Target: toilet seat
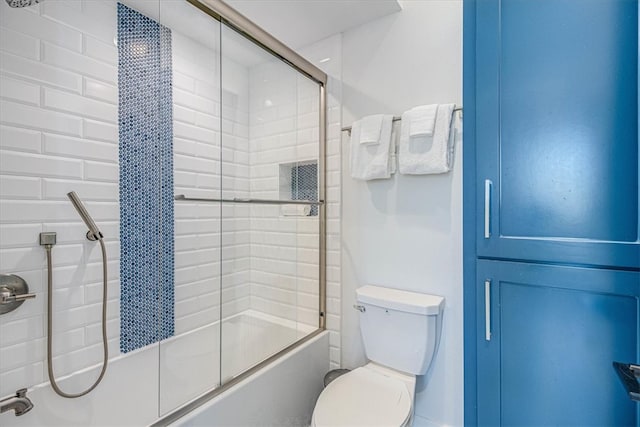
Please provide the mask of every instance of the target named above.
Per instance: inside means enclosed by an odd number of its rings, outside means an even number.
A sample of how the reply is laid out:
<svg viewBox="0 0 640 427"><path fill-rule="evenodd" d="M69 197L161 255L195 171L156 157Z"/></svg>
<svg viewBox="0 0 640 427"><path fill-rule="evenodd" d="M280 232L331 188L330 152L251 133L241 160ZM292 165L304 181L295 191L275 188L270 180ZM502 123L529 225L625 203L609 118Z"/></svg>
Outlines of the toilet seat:
<svg viewBox="0 0 640 427"><path fill-rule="evenodd" d="M413 400L405 382L376 370L365 367L360 367L332 381L320 395L313 413L312 425L317 427L334 426L376 426L397 427L404 426L411 417Z"/></svg>

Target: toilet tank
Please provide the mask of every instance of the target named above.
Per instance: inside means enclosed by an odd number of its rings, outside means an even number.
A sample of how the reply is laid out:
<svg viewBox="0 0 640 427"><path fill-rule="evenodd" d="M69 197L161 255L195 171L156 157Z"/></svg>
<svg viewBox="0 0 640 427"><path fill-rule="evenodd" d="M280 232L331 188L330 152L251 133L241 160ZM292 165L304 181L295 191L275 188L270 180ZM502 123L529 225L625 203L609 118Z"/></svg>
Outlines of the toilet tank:
<svg viewBox="0 0 640 427"><path fill-rule="evenodd" d="M367 358L374 362L404 372L416 375L423 375L428 370L436 350L440 335L442 313L444 306L444 297L369 285L368 285L356 289L356 297L360 312L360 328Z"/></svg>

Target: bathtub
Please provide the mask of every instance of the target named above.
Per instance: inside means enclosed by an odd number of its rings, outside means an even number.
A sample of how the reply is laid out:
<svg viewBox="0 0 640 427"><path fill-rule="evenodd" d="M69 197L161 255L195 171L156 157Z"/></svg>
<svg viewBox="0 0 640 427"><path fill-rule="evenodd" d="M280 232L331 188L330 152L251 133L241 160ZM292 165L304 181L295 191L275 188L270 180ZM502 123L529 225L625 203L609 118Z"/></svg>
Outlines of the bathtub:
<svg viewBox="0 0 640 427"><path fill-rule="evenodd" d="M239 314L164 341L110 360L109 367L102 383L91 394L75 399L67 399L57 396L46 382L29 390L28 396L35 406L28 414L18 417L10 413L0 414L0 425L5 426L135 426L172 424L177 426L216 425L307 425L317 397L322 389L323 377L329 368L329 355L328 332L319 332L259 369L253 369L249 376L237 375L312 332L314 328L250 310ZM96 366L58 380L64 390L77 390L93 382L100 367ZM225 386L212 392L213 385L220 385L220 372ZM223 345L222 360L218 350L219 342Z"/></svg>
<svg viewBox="0 0 640 427"><path fill-rule="evenodd" d="M323 388L323 377L329 369L329 333L324 331L248 377L243 379L207 402L169 424L171 427L260 426L308 426L311 421L311 416L317 399ZM167 425L164 421L156 425Z"/></svg>
<svg viewBox="0 0 640 427"><path fill-rule="evenodd" d="M240 374L281 350L313 332L315 328L252 310L247 310L239 314L224 319L222 323L222 337L220 341L220 323L215 323L164 341L160 345L160 414L165 415L211 389L213 385L220 385L220 373L223 383L227 383ZM223 352L219 352L219 343L222 344Z"/></svg>

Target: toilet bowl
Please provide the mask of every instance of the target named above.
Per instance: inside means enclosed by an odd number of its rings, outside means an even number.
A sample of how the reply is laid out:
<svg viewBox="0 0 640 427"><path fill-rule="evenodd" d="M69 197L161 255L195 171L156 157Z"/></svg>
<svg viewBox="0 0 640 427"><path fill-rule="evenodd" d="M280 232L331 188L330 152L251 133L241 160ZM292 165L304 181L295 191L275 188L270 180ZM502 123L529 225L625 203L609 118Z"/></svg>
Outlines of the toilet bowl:
<svg viewBox="0 0 640 427"><path fill-rule="evenodd" d="M357 308L359 312L360 328L368 363L332 381L320 394L313 412L311 425L315 427L343 426L347 427L366 426L395 427L412 426L416 376L425 374L430 366L437 348L440 335L444 298L437 296L367 285L356 290Z"/></svg>
<svg viewBox="0 0 640 427"><path fill-rule="evenodd" d="M321 394L317 402L313 413L311 425L315 427L334 426L360 426L364 427L383 426L409 426L413 416L413 402L415 387L415 376L401 373L375 364L371 362L366 365L341 376L330 383Z"/></svg>

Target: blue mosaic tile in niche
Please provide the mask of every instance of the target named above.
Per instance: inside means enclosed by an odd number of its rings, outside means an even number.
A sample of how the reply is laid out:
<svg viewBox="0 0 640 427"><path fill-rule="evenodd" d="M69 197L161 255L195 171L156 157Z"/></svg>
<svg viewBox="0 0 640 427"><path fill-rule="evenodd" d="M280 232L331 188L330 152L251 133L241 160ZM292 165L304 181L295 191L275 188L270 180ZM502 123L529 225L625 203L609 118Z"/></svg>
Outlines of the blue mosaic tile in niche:
<svg viewBox="0 0 640 427"><path fill-rule="evenodd" d="M174 332L174 239L173 178L172 63L170 30L153 20L122 4L118 4L118 52L120 199L120 239L121 247L120 270L121 289L120 320L120 350L127 352L172 336Z"/></svg>
<svg viewBox="0 0 640 427"><path fill-rule="evenodd" d="M294 166L291 169L291 194L292 200L310 200L315 201L318 199L317 170L317 163ZM311 208L309 216L318 216L318 206L314 204Z"/></svg>

